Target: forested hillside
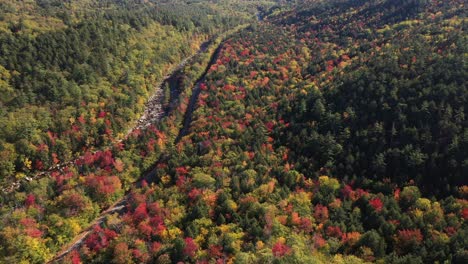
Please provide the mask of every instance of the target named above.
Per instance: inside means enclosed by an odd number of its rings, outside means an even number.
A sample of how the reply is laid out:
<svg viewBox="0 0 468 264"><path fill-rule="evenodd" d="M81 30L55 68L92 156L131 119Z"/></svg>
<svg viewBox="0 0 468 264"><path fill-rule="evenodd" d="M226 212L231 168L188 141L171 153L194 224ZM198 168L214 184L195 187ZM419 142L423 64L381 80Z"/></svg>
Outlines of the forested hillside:
<svg viewBox="0 0 468 264"><path fill-rule="evenodd" d="M137 1L74 1L69 3L61 1L1 1L0 39L1 109L0 121L3 125L0 129L0 140L2 159L0 163L0 185L4 187L14 179L22 179L37 170L41 171L55 164L70 160L88 150L109 144L115 139L121 139L124 133L143 110L144 104L156 83L184 58L195 52L202 42L217 34L253 19L257 8L248 1L251 13L233 11L226 5L217 1L201 3L186 1ZM237 1L238 5L243 6L243 1Z"/></svg>
<svg viewBox="0 0 468 264"><path fill-rule="evenodd" d="M19 190L1 197L0 252L7 262L43 263L63 249L57 263L468 263L468 125L466 8L464 0L427 1L423 0L314 0L269 2L268 1L112 1L65 3L48 1L26 4L2 4L4 28L0 44L2 83L1 120L0 137L4 183L76 156L76 163L50 172L50 177L24 183ZM183 58L195 52L202 42L211 38L206 48L168 81L162 99L169 110L161 120L145 129L135 129L125 138L125 132L141 112L152 86ZM74 248L66 244L79 237L84 239ZM82 233L92 223L85 237ZM92 222L100 215L103 221ZM37 16L46 10L47 16Z"/></svg>
<svg viewBox="0 0 468 264"><path fill-rule="evenodd" d="M43 263L90 224L101 212L123 197L124 193L155 161L166 143L175 138L184 113L183 107L192 83L202 74L219 40L234 29L256 20L256 13L273 5L273 1L106 1L5 1L0 1L0 125L0 149L1 225L0 259L8 263L21 261ZM168 119L143 131L134 125L142 113L149 95L160 92L159 87L170 74L176 82L170 90L162 93L155 109L163 108L161 113L154 113ZM236 11L231 8L233 4L240 6Z"/></svg>

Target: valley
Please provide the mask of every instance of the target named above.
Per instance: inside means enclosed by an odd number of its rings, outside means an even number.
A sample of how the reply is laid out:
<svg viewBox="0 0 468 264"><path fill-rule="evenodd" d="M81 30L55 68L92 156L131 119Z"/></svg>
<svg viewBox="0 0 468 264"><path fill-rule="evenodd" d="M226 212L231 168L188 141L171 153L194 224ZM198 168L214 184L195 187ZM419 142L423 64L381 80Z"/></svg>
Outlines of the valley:
<svg viewBox="0 0 468 264"><path fill-rule="evenodd" d="M67 3L51 0L24 3L6 0L0 4L0 92L5 94L0 101L0 185L4 190L0 198L0 263L417 263L465 263L468 259L468 158L466 9L464 1L389 0L205 1L81 1Z"/></svg>

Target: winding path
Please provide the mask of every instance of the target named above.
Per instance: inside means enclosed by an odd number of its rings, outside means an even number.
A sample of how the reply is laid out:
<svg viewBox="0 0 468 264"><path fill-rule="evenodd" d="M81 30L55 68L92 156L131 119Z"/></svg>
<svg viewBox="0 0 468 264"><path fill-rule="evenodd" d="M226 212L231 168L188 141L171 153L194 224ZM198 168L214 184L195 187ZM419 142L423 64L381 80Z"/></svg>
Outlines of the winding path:
<svg viewBox="0 0 468 264"><path fill-rule="evenodd" d="M119 143L123 141L134 131L138 129L143 129L159 121L165 113L165 111L169 111L172 109L164 109L162 104L163 96L163 91L164 85L177 75L186 65L192 61L194 57L206 51L211 41L210 39L202 44L197 52L181 61L168 75L164 76L162 80L155 85L155 90L152 96L150 97L145 105L145 109L143 114L127 132L123 138L112 142L112 144ZM3 195L7 195L19 189L24 182L29 182L40 179L44 177L49 176L51 172L56 171L62 172L65 167L76 164L77 161L83 158L83 156L79 156L69 161L63 162L50 167L46 170L35 173L33 176L27 176L24 178L13 182L8 187L2 188ZM105 146L91 152L94 154L99 151L103 151L111 147L109 146Z"/></svg>
<svg viewBox="0 0 468 264"><path fill-rule="evenodd" d="M91 224L78 235L51 260L47 263L56 263L63 259L68 254L82 245L86 239L92 232L95 226L102 224L108 215L116 213L120 214L120 215L126 212L126 203L131 193L127 193L125 196L100 214ZM210 61L201 77L195 82L189 102L189 104L184 115L183 125L179 131L178 135L175 140L175 143L179 142L181 138L188 133L193 113L196 108L196 104L201 90L200 85L204 80L207 73L211 66L215 61L222 47L222 42L212 54ZM162 96L157 91L154 96L152 96L148 102L151 105L158 105L160 106L150 108L154 110L145 111L145 113L138 121L134 129L143 128L160 119L164 113L163 107L161 105ZM208 45L204 46L194 55L180 63L178 67L170 75L166 76L164 80L159 86L159 91L163 87L164 83L172 77L175 77L182 68L196 55L207 50ZM140 186L143 181L150 183L154 180L156 169L147 172L147 173L136 182L133 184L137 187ZM160 162L164 155L162 157L156 164ZM129 133L134 130L132 129Z"/></svg>
<svg viewBox="0 0 468 264"><path fill-rule="evenodd" d="M189 102L185 115L184 114L183 126L180 130L178 135L175 141L175 143L179 142L181 138L187 134L192 120L193 114L194 109L195 111L197 101L201 90L200 86L201 84L204 80L207 73L210 68L215 62L222 47L222 44L220 44L213 53L207 66L204 72L200 78L196 81L192 91L192 95Z"/></svg>

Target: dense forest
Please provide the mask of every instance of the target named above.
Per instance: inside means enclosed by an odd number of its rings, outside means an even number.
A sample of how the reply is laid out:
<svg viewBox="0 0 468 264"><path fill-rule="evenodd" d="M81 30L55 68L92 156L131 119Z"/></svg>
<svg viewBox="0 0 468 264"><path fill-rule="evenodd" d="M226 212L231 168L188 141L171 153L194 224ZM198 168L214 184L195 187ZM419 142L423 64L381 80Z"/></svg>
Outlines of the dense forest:
<svg viewBox="0 0 468 264"><path fill-rule="evenodd" d="M165 145L175 138L184 114L185 101L190 95L191 84L203 73L219 41L236 28L256 20L256 13L273 5L268 1L157 1L0 1L0 66L1 74L0 91L0 149L1 225L0 259L8 263L24 261L41 264L87 227L101 212L123 197L124 193L157 159ZM174 101L168 107L175 114L162 117L166 120L143 131L135 128L135 123L143 111L147 99L173 70L184 65L180 62L191 57L190 65L181 70L183 76L178 77L177 91L164 91L163 101ZM27 225L29 231L23 229L21 222L34 221ZM232 4L240 7L234 11Z"/></svg>
<svg viewBox="0 0 468 264"><path fill-rule="evenodd" d="M0 142L2 157L0 164L0 185L5 186L14 179L22 179L32 172L46 169L57 163L70 160L88 150L110 144L115 138L119 139L142 111L146 100L153 87L173 66L198 49L201 43L218 34L252 19L253 14L233 11L215 1L211 4L180 1L159 1L142 4L138 1L75 1L69 3L61 1L41 1L33 2L1 1L0 40L1 104L0 121L3 125L0 129ZM252 6L250 10L254 13L258 10Z"/></svg>
<svg viewBox="0 0 468 264"><path fill-rule="evenodd" d="M464 0L422 0L182 1L0 1L0 186L20 181L18 189L1 195L0 263L45 263L63 249L65 253L53 260L59 263L468 263L468 123L465 112L468 107L466 9ZM191 59L163 83L161 103L166 110L160 120L144 128L132 129L154 88L189 55ZM28 180L41 171L46 176Z"/></svg>

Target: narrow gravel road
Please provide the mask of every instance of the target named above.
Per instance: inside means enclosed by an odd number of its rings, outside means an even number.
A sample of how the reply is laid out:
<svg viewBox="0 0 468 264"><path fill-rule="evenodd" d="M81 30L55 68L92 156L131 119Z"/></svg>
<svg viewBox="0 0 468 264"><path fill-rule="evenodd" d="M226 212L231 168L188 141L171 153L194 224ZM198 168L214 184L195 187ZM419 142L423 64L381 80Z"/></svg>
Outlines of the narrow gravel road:
<svg viewBox="0 0 468 264"><path fill-rule="evenodd" d="M108 215L116 213L121 214L125 213L127 200L130 194L128 192L124 197L115 203L106 210L101 213L98 217L71 242L50 261L47 263L57 263L68 254L82 245L87 237L91 234L94 227L103 223ZM210 61L201 77L196 82L192 89L192 94L186 111L184 115L183 125L179 132L175 142L176 143L185 135L188 133L192 117L193 112L196 108L196 104L200 93L200 85L203 81L210 67L215 61L222 46L222 42L212 55ZM164 113L161 101L162 96L158 92L147 101L150 106L146 109L153 109L147 112L138 120L137 125L134 129L140 128L144 128L157 121L161 118ZM181 63L177 69L173 71L171 75L167 76L159 86L161 91L163 86L171 77L175 77L178 73L195 55L181 62ZM144 175L140 180L135 183L137 187L144 181L151 183L155 174L155 170L151 170ZM207 45L201 48L196 54L206 51ZM160 160L156 164L162 161ZM134 130L132 129L129 133Z"/></svg>
<svg viewBox="0 0 468 264"><path fill-rule="evenodd" d="M128 130L124 137L112 143L113 144L121 142L127 139L127 138L134 130L147 128L149 126L157 122L166 114L162 104L163 96L163 89L166 83L170 81L172 77L175 78L179 71L184 68L187 64L191 62L194 57L205 51L209 45L210 41L206 41L201 45L199 50L194 54L184 59L167 75L159 82L155 85L155 89L152 96L150 97L145 105L145 110L141 117L136 121L134 126ZM3 195L7 195L19 189L24 182L29 182L49 176L51 172L56 171L62 172L65 167L76 164L76 162L82 158L82 155L69 161L63 162L50 167L46 170L38 172L31 176L27 176L10 184L9 186L2 189ZM107 150L111 146L105 146L92 152L93 154L99 151Z"/></svg>

